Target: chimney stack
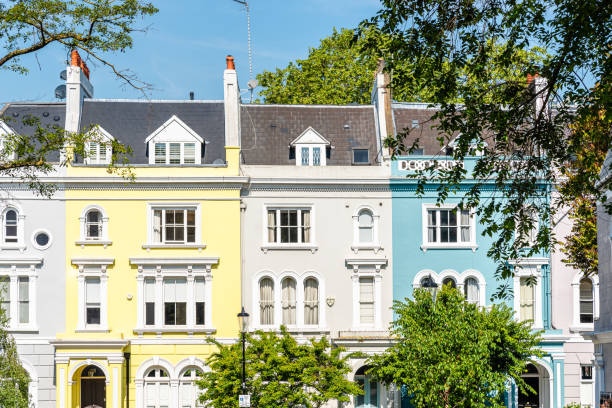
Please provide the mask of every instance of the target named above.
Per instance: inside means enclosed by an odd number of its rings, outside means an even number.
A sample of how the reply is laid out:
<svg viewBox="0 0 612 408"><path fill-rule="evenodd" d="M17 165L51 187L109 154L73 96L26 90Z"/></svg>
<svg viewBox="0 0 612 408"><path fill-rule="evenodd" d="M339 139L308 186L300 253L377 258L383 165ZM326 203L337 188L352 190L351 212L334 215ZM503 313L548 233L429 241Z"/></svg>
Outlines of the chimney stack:
<svg viewBox="0 0 612 408"><path fill-rule="evenodd" d="M224 82L224 101L225 123L225 147L240 147L241 142L240 129L240 106L241 102L237 76L233 57L229 54L226 58L226 67L223 78Z"/></svg>
<svg viewBox="0 0 612 408"><path fill-rule="evenodd" d="M545 90L548 84L546 78L542 77L537 73L533 75L527 74L527 80L528 86L534 97L534 104L535 116L536 120L541 114L548 115L548 106L544 105L548 94Z"/></svg>
<svg viewBox="0 0 612 408"><path fill-rule="evenodd" d="M390 75L384 71L385 63L381 57L378 61L378 66L375 75L371 98L372 103L376 110L377 119L379 134L377 141L377 149L382 156L380 161L390 161L390 150L383 146L384 140L389 136L393 135L393 129L391 100Z"/></svg>
<svg viewBox="0 0 612 408"><path fill-rule="evenodd" d="M81 118L83 99L93 97L93 87L89 80L89 70L86 64L81 58L77 50L71 51L71 59L70 64L66 70L66 113L65 130L71 132L78 132Z"/></svg>

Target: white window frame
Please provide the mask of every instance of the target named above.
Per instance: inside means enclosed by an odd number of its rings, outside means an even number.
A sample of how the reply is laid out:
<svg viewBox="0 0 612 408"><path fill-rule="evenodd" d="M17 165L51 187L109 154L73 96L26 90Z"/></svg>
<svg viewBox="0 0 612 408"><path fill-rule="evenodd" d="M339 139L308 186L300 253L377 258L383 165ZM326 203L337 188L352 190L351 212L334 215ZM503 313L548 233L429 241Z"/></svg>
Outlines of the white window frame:
<svg viewBox="0 0 612 408"><path fill-rule="evenodd" d="M382 313L382 303L383 299L382 290L382 273L383 267L387 265L387 260L383 258L378 259L347 259L346 262L352 272L351 278L352 282L352 295L353 301L352 326L353 330L383 330ZM360 277L372 277L374 282L374 323L361 323L360 312Z"/></svg>
<svg viewBox="0 0 612 408"><path fill-rule="evenodd" d="M279 275L274 274L268 271L257 274L253 279L252 292L252 297L253 301L252 306L253 313L252 326L252 330L275 330L281 327L282 321L282 281L286 278L291 278L295 280L296 284L296 324L287 326L288 330L293 331L314 331L319 332L326 331L326 322L324 302L325 296L325 283L320 274L313 271L308 271L301 275L291 272L285 272ZM305 281L310 278L314 278L318 283L319 317L319 323L315 325L305 325L304 306L305 292L304 287ZM261 324L260 303L260 281L265 278L271 279L274 285L274 324L266 325Z"/></svg>
<svg viewBox="0 0 612 408"><path fill-rule="evenodd" d="M103 207L96 204L88 205L83 209L79 218L80 228L79 240L74 243L83 247L86 245L103 245L105 248L113 243L109 239L109 219ZM88 238L86 228L87 228L86 215L90 210L96 210L100 212L101 216L101 223L102 233L98 240Z"/></svg>
<svg viewBox="0 0 612 408"><path fill-rule="evenodd" d="M356 254L361 250L372 250L377 254L382 248L379 237L379 231L380 215L374 211L373 207L366 205L362 205L357 208L352 217L353 231L353 241L351 248ZM362 243L359 239L359 214L363 211L368 211L371 213L373 220L373 240L369 243Z"/></svg>
<svg viewBox="0 0 612 408"><path fill-rule="evenodd" d="M291 142L290 146L295 148L295 161L296 166L313 167L326 166L327 162L327 146L330 146L330 142L326 140L323 136L311 127L308 127L303 133ZM318 165L314 165L314 148L320 148L320 162ZM304 147L308 152L307 163L303 164L302 161L303 157L302 150Z"/></svg>
<svg viewBox="0 0 612 408"><path fill-rule="evenodd" d="M164 258L160 259L152 258L130 258L130 264L138 266L137 283L137 326L134 330L135 334L152 333L158 334L178 332L191 334L196 333L214 333L212 318L213 314L212 293L212 265L218 264L218 258L202 258ZM187 282L187 307L186 325L164 325L164 305L163 286L164 280L169 278L185 278ZM145 325L145 307L144 282L146 278L155 280L155 325ZM204 325L196 325L195 296L195 278L204 280L205 301L204 310Z"/></svg>
<svg viewBox="0 0 612 408"><path fill-rule="evenodd" d="M161 248L195 248L201 250L207 246L202 241L202 220L201 207L200 203L190 202L183 203L147 203L147 242L141 246L146 249ZM154 235L154 210L195 210L195 242L191 243L186 242L182 243L171 243L155 242ZM162 223L164 217L162 215Z"/></svg>
<svg viewBox="0 0 612 408"><path fill-rule="evenodd" d="M161 166L194 165L200 165L202 157L202 145L206 142L198 134L175 115L174 115L145 139L145 143L148 143L149 159L149 164ZM195 163L184 164L184 145L187 143L195 143ZM155 143L166 143L166 159L164 164L159 163L155 163ZM170 156L169 143L180 143L180 164L170 164Z"/></svg>
<svg viewBox="0 0 612 408"><path fill-rule="evenodd" d="M1 229L0 234L0 249L5 250L13 250L11 249L19 250L23 252L26 248L25 239L25 219L26 217L21 207L15 203L9 201L2 209L0 220ZM17 217L17 242L5 242L6 235L5 222L6 213L10 210L15 210Z"/></svg>
<svg viewBox="0 0 612 408"><path fill-rule="evenodd" d="M542 274L541 267L548 263L548 259L531 258L522 260L511 262L514 266L513 290L514 296L514 301L513 303L516 321L520 321L520 279L526 277L535 276L536 280L536 284L534 286L534 299L535 303L534 312L535 318L533 324L534 329L543 329L543 305L542 282Z"/></svg>
<svg viewBox="0 0 612 408"><path fill-rule="evenodd" d="M580 323L580 282L585 276L583 272L578 272L574 277L571 284L572 286L573 312L573 319L571 328L569 329L574 332L589 331L594 331L594 323ZM599 280L597 275L592 275L585 278L592 280L591 281L593 288L593 321L597 320L599 317Z"/></svg>
<svg viewBox="0 0 612 408"><path fill-rule="evenodd" d="M76 332L106 332L110 331L108 324L108 281L107 266L114 264L114 258L73 258L70 262L78 267L78 312ZM87 324L86 319L86 278L100 278L100 324Z"/></svg>
<svg viewBox="0 0 612 408"><path fill-rule="evenodd" d="M314 253L318 249L318 245L316 243L316 217L315 206L312 204L263 204L262 221L262 249L265 253L269 250L282 249L299 250L297 249L309 250ZM268 210L306 210L310 211L310 242L306 243L302 242L292 243L270 242L268 239ZM301 216L298 215L298 241L301 241L301 234L299 229L301 226ZM279 241L280 228L278 224L276 227L275 235ZM281 220L280 219L277 212L277 220Z"/></svg>
<svg viewBox="0 0 612 408"><path fill-rule="evenodd" d="M474 211L470 210L470 240L467 242L450 242L446 243L440 242L428 242L428 211L436 211L437 222L436 227L438 229L437 238L439 239L440 235L439 230L440 226L439 213L440 210L451 210L457 208L457 205L453 204L443 204L438 206L435 204L424 204L422 206L422 243L421 248L424 252L430 249L472 249L474 252L478 247L476 240L476 216ZM459 223L457 229L457 235L459 241L461 236L460 211L461 210L457 209L457 219Z"/></svg>
<svg viewBox="0 0 612 408"><path fill-rule="evenodd" d="M36 266L42 263L42 258L26 258L22 259L12 259L0 260L0 265L5 265L10 267L0 273L0 277L8 278L9 282L9 321L7 330L14 332L38 332L37 315L37 284L38 272ZM19 323L19 278L28 278L28 300L29 304L28 315L28 323Z"/></svg>
<svg viewBox="0 0 612 408"><path fill-rule="evenodd" d="M421 288L421 283L423 279L430 276L436 284L440 287L445 279L450 277L455 280L457 290L460 290L463 295L464 293L464 287L467 279L472 278L477 281L479 289L479 298L478 305L482 307L486 307L486 281L483 274L477 270L473 269L468 269L460 273L451 269L444 270L438 273L430 269L425 269L418 272L413 279L413 289Z"/></svg>
<svg viewBox="0 0 612 408"><path fill-rule="evenodd" d="M112 157L112 142L116 139L104 129L98 125L87 133L93 137L93 141L85 141L85 154L84 163L88 165L97 164L110 164ZM99 154L102 148L103 144L106 154L104 160L101 160ZM96 148L95 157L92 155L90 143L96 143Z"/></svg>

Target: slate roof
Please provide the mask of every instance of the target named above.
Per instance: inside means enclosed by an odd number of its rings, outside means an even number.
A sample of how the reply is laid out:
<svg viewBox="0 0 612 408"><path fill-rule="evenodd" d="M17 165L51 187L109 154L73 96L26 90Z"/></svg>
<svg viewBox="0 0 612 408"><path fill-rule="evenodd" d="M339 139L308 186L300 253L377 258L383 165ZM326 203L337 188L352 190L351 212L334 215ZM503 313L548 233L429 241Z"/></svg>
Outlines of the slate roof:
<svg viewBox="0 0 612 408"><path fill-rule="evenodd" d="M0 111L0 119L18 134L33 135L34 131L34 127L25 125L23 121L28 115L38 119L42 127L52 127L56 126L63 129L65 124L65 103L56 103L51 102L47 103L10 103L4 106ZM52 152L47 159L51 162L59 162L59 152Z"/></svg>
<svg viewBox="0 0 612 408"><path fill-rule="evenodd" d="M86 99L84 103L80 127L84 130L95 124L99 125L109 133L118 141L132 147L133 153L130 162L134 164L148 164L146 138L174 115L180 119L204 139L205 143L204 155L202 159L202 164L211 164L217 159L225 160L225 140L224 105L222 101L157 101Z"/></svg>
<svg viewBox="0 0 612 408"><path fill-rule="evenodd" d="M289 159L290 144L310 126L331 143L332 149L326 165L352 165L353 148L368 148L370 165L377 165L377 133L374 107L370 105L354 105L344 106L322 105L241 105L241 127L242 163L250 165L295 165L295 159Z"/></svg>
<svg viewBox="0 0 612 408"><path fill-rule="evenodd" d="M432 115L436 112L435 108L428 108L426 104L398 103L392 104L392 110L394 129L395 134L402 133L410 131L404 141L406 148L411 147L414 141L418 138L418 147L423 149L423 155L438 155L442 149L438 140L439 134L437 129L432 127L439 123L430 119ZM413 120L418 121L418 128L413 128Z"/></svg>

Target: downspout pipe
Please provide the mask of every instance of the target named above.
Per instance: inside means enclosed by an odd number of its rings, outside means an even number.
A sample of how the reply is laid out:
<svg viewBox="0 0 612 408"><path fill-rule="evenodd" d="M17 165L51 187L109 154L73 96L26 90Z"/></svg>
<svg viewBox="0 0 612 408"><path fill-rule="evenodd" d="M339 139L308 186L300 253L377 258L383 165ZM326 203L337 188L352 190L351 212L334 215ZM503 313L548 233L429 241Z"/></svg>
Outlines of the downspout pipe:
<svg viewBox="0 0 612 408"><path fill-rule="evenodd" d="M130 408L130 360L131 354L130 352L126 352L125 351L124 356L126 363L126 378L125 382L126 388L126 408Z"/></svg>

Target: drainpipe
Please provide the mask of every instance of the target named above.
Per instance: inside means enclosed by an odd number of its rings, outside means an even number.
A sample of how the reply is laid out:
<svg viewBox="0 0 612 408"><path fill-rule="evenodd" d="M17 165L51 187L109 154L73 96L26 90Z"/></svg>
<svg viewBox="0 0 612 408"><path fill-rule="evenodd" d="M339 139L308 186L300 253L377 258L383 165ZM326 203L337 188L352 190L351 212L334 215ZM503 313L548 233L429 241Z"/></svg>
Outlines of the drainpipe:
<svg viewBox="0 0 612 408"><path fill-rule="evenodd" d="M130 395L129 391L130 383L130 360L131 354L130 352L126 352L125 351L124 356L126 363L126 379L125 383L126 387L126 408L129 408L130 404Z"/></svg>

